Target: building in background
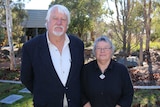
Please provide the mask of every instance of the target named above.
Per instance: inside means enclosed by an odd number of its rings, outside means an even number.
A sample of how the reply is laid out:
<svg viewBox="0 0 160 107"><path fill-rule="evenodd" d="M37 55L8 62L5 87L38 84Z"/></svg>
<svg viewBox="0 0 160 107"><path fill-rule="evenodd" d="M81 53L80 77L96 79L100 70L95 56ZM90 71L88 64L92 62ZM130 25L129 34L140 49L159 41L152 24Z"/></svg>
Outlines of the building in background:
<svg viewBox="0 0 160 107"><path fill-rule="evenodd" d="M47 12L47 10L26 10L26 11L28 15L28 16L24 21L22 24L23 28L24 26L25 36L27 40L28 40L34 36L36 36L36 35L44 33L46 31L45 24L45 20Z"/></svg>

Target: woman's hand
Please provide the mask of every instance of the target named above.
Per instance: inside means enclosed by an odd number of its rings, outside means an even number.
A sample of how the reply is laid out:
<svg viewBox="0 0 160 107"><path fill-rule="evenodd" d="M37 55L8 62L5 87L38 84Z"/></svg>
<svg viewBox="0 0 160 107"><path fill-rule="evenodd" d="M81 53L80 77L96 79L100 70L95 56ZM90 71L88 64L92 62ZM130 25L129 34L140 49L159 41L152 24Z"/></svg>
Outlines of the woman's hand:
<svg viewBox="0 0 160 107"><path fill-rule="evenodd" d="M91 105L88 101L83 107L91 107Z"/></svg>
<svg viewBox="0 0 160 107"><path fill-rule="evenodd" d="M116 105L115 107L122 107L120 105Z"/></svg>

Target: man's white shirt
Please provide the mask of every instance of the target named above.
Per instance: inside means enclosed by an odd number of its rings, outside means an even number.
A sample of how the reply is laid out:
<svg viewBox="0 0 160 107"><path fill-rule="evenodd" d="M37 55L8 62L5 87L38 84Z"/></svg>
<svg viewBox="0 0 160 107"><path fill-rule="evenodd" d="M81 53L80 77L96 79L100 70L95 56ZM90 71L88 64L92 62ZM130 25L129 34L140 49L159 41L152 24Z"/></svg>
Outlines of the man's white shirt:
<svg viewBox="0 0 160 107"><path fill-rule="evenodd" d="M67 81L71 65L71 56L70 52L69 45L68 45L70 41L67 35L65 35L65 40L64 45L62 50L62 54L61 55L57 47L49 41L48 34L47 32L46 34L47 36L47 40L48 44L51 57L52 61L53 64L57 74L58 74L59 77L63 85L65 86Z"/></svg>

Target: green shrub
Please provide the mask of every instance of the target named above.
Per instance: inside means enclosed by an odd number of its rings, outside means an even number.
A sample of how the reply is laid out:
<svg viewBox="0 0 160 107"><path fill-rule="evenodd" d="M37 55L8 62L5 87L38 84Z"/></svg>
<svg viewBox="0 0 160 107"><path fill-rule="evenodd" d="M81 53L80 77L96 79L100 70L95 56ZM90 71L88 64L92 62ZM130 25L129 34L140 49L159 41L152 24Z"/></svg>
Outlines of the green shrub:
<svg viewBox="0 0 160 107"><path fill-rule="evenodd" d="M150 42L150 47L151 49L160 50L160 43L158 42Z"/></svg>
<svg viewBox="0 0 160 107"><path fill-rule="evenodd" d="M142 90L135 90L133 101L132 106L136 105L140 105L140 107L146 107L144 106L151 107L160 107L160 104L158 104L160 101L160 95L159 97L160 93L160 90L153 90L147 89L149 90L145 89L147 90L144 89L140 89Z"/></svg>
<svg viewBox="0 0 160 107"><path fill-rule="evenodd" d="M20 78L20 70L14 70L12 71L8 69L0 69L0 79L7 80L19 80Z"/></svg>

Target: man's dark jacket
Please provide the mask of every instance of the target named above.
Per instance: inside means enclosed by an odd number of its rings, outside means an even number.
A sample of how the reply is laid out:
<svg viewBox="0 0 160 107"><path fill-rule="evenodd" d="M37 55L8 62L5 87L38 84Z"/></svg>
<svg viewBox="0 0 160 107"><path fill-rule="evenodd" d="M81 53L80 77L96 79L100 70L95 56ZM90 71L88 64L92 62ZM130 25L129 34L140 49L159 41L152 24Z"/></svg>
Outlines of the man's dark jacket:
<svg viewBox="0 0 160 107"><path fill-rule="evenodd" d="M42 35L37 36L23 45L22 52L21 76L21 80L24 85L30 90L33 95L34 106L37 107L62 107L63 105L63 97L65 92L66 94L68 103L68 107L80 107L80 72L82 67L84 63L84 47L83 42L76 37L71 35L68 36L70 40L69 47L71 55L71 66L69 76L65 87L64 87L59 78L56 72L52 62L47 41L46 34L42 34Z"/></svg>

